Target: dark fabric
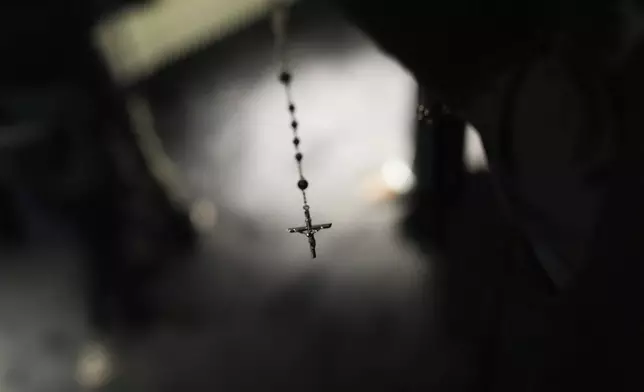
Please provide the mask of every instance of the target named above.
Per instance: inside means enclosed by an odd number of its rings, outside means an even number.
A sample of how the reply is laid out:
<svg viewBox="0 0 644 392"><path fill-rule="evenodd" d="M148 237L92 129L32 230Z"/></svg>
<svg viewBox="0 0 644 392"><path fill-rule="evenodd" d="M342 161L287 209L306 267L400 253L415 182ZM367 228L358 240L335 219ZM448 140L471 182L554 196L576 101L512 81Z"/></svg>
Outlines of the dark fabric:
<svg viewBox="0 0 644 392"><path fill-rule="evenodd" d="M590 385L608 390L641 390L644 386L644 381L639 377L642 354L644 350L644 312L641 308L641 301L644 296L644 258L641 247L644 236L644 179L641 174L644 167L644 134L641 129L641 116L644 99L644 79L641 72L644 66L644 45L640 44L632 55L616 81L618 96L615 103L615 109L620 115L621 124L620 129L619 160L610 174L610 186L596 235L589 267L582 277L578 286L568 297L576 316L570 323L569 336L576 344L575 363L568 362L554 372L555 376L571 368L571 380L587 378Z"/></svg>
<svg viewBox="0 0 644 392"><path fill-rule="evenodd" d="M507 248L513 248L513 240L521 254L510 254L499 275L501 291L497 299L498 315L491 327L493 339L489 340L489 349L483 351L480 362L489 378L487 391L567 391L588 389L611 391L642 390L643 382L639 375L644 349L644 312L640 309L644 294L644 260L641 245L644 234L644 183L641 173L644 163L644 134L641 130L641 116L644 99L644 53L642 49L627 61L624 69L614 68L606 72L615 38L617 1L547 1L543 2L463 1L426 2L415 4L411 1L380 1L365 3L355 0L338 0L350 16L384 48L412 71L420 83L454 106L461 107L504 71L515 70L548 47L554 39L564 36L572 42L570 58L561 60L581 66L575 77L591 75L597 82L614 75L614 94L608 108L601 108L616 114L621 123L612 132L619 134L618 159L603 167L601 174L608 192L600 210L597 228L585 265L571 283L553 293L534 268L533 258L520 239L507 238ZM588 138L581 139L580 152L594 151L583 144L596 144L599 138L595 130L589 130ZM580 115L593 119L592 106L587 104ZM459 316L462 309L457 306L450 310ZM499 258L505 256L504 250L498 249Z"/></svg>
<svg viewBox="0 0 644 392"><path fill-rule="evenodd" d="M416 239L423 246L422 242L431 242L431 246L438 250L443 250L446 242L446 228L448 212L458 204L465 181L465 168L463 162L463 156L465 132L465 122L454 114L446 112L447 108L441 104L432 105L431 114L417 122L415 144L414 171L416 178L416 184L410 200L410 206L405 223L407 234ZM421 97L421 104L425 107L429 107L429 103Z"/></svg>
<svg viewBox="0 0 644 392"><path fill-rule="evenodd" d="M563 31L569 34L593 36L593 43L611 48L612 39L607 33L615 28L616 2L609 0L597 0L591 1L573 0L555 1L469 0L427 1L405 0L395 1L379 0L368 2L357 0L334 0L340 9L379 44L383 49L391 54L413 73L423 87L432 92L453 108L457 109L489 86L496 76L531 57L543 47L556 34Z"/></svg>

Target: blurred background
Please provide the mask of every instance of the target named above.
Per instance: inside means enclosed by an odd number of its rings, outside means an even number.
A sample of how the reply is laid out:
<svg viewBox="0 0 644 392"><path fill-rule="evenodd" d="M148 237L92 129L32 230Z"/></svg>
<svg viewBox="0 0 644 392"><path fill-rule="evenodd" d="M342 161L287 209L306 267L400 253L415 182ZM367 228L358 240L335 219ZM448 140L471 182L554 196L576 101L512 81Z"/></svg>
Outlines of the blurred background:
<svg viewBox="0 0 644 392"><path fill-rule="evenodd" d="M333 222L333 228L318 234L318 259L311 260L306 239L285 229L304 224L285 94L277 78L280 68L271 32L270 11L277 5L267 0L158 0L149 4L111 8L91 30L91 41L105 61L95 90L85 91L86 81L66 83L80 73L36 86L8 85L1 97L3 180L0 190L3 238L0 260L0 392L103 390L108 391L230 391L279 390L321 391L357 389L411 391L453 380L452 385L475 383L478 355L466 339L449 337L437 323L442 279L439 254L427 244L437 215L414 209L422 187L432 188L432 142L421 131L432 123L413 78L333 9L314 1L292 6L287 46L313 219L315 223ZM469 282L470 297L459 297L460 323L480 333L486 310L477 305L468 313L467 300L480 297L481 285ZM465 166L471 173L485 170L485 158L475 130L468 126L465 134ZM495 240L478 237L476 226L454 218L458 241L451 247L467 254L466 238L474 238L494 253ZM63 60L88 65L61 52L39 65L39 69ZM479 265L469 273L476 282L485 280L487 266ZM463 167L463 134L455 152L458 171ZM22 107L41 108L36 115L16 115ZM478 215L485 198L477 196L470 202ZM476 196L488 188L475 182ZM458 216L471 216L462 208Z"/></svg>

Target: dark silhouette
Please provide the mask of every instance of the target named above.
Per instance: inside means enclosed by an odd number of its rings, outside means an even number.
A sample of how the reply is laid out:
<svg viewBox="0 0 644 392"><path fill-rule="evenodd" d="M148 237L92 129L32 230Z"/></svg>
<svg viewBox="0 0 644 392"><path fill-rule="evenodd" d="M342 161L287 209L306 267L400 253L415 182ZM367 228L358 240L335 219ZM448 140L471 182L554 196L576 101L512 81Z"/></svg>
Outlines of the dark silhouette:
<svg viewBox="0 0 644 392"><path fill-rule="evenodd" d="M90 322L99 331L110 329L116 322L139 323L150 321L150 309L144 298L146 280L176 252L190 246L195 236L187 215L171 199L150 172L137 143L126 103L126 92L115 84L100 54L93 45L91 31L95 23L110 12L132 2L100 2L70 1L65 3L15 4L2 6L2 64L0 68L0 122L1 152L4 165L0 205L3 217L2 231L5 241L15 242L27 239L16 202L28 195L29 203L37 203L69 223L75 228L88 252Z"/></svg>

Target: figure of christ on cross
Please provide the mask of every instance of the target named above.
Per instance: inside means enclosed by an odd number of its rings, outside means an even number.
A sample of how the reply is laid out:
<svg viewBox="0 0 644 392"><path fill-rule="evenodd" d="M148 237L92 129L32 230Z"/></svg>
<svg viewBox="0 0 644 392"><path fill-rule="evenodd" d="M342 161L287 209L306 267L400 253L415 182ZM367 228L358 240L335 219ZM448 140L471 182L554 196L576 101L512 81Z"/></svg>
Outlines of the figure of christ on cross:
<svg viewBox="0 0 644 392"><path fill-rule="evenodd" d="M305 226L301 227L291 228L287 229L289 233L295 233L304 234L308 239L312 258L316 258L316 245L315 234L321 230L331 228L332 224L330 223L322 224L313 226L308 204L304 206L305 222Z"/></svg>

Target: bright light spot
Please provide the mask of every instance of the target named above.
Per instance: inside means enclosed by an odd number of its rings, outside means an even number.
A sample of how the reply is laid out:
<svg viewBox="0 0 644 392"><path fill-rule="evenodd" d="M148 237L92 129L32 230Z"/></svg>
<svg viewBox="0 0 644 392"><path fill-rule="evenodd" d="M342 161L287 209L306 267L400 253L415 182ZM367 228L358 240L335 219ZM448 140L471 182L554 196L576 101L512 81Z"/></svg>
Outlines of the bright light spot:
<svg viewBox="0 0 644 392"><path fill-rule="evenodd" d="M190 213L190 218L194 226L200 230L205 231L213 229L216 224L217 220L217 210L214 204L207 200L203 199L198 201L193 204Z"/></svg>
<svg viewBox="0 0 644 392"><path fill-rule="evenodd" d="M76 381L83 387L89 389L97 389L102 387L109 383L113 374L112 363L107 349L102 344L94 343L84 348L81 352L79 358L76 371Z"/></svg>
<svg viewBox="0 0 644 392"><path fill-rule="evenodd" d="M479 132L469 123L466 128L465 141L464 155L463 157L464 163L468 171L473 173L476 172L488 170L488 163L487 158Z"/></svg>
<svg viewBox="0 0 644 392"><path fill-rule="evenodd" d="M391 160L384 164L381 170L382 177L387 187L393 191L400 194L408 192L413 186L415 181L415 177L411 169L405 162L398 160Z"/></svg>

